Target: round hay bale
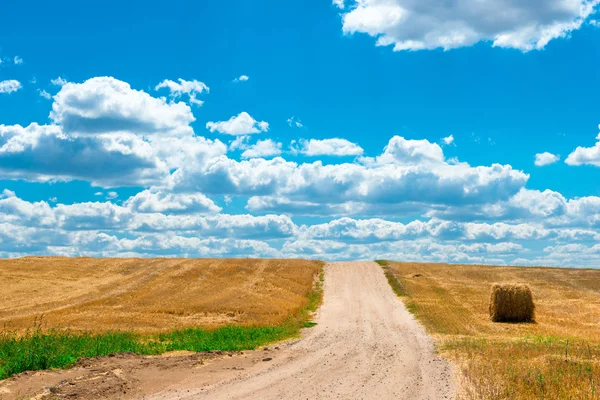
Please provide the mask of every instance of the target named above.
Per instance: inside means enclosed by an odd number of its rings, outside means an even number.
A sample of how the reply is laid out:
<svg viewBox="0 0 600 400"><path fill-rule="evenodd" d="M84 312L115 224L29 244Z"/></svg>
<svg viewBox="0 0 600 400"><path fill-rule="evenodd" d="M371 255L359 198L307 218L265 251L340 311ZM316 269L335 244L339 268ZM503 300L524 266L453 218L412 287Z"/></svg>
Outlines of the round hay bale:
<svg viewBox="0 0 600 400"><path fill-rule="evenodd" d="M499 283L492 284L489 309L491 320L495 322L530 322L534 321L534 314L535 308L531 291L528 285L523 284Z"/></svg>

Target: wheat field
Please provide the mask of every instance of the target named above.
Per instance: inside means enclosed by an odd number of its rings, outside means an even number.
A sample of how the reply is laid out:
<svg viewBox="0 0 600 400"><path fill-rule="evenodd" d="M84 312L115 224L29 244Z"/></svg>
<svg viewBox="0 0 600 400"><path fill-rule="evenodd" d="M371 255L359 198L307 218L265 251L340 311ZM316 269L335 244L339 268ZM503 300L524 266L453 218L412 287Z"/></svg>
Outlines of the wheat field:
<svg viewBox="0 0 600 400"><path fill-rule="evenodd" d="M397 279L395 291L403 296L404 302L435 338L440 352L455 362L461 387L460 398L469 399L600 399L600 270L517 267L509 267L381 262ZM512 282L525 283L531 287L535 304L535 323L493 323L489 315L490 288L496 282Z"/></svg>
<svg viewBox="0 0 600 400"><path fill-rule="evenodd" d="M146 334L165 332L191 327L214 328L230 325L275 325L283 322L290 316L307 305L307 295L313 287L314 280L323 264L317 261L292 260L222 259L113 259L46 257L27 257L19 259L0 260L0 325L6 330L21 332L30 328L41 318L43 329L67 328L73 331L101 332L118 330Z"/></svg>

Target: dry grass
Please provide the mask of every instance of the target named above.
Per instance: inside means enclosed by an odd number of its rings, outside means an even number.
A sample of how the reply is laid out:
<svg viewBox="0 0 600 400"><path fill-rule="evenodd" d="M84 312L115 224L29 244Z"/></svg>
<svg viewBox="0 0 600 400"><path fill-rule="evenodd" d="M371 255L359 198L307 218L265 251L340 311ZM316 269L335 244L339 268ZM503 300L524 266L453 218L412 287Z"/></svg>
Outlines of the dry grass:
<svg viewBox="0 0 600 400"><path fill-rule="evenodd" d="M101 332L119 330L147 333L168 332L189 327L215 328L227 325L277 325L308 304L307 296L313 286L314 279L322 266L321 262L300 260L210 259L110 259L43 257L27 257L13 260L0 260L0 325L9 330L23 331L33 325L35 319L43 315L44 328L68 328L75 331Z"/></svg>
<svg viewBox="0 0 600 400"><path fill-rule="evenodd" d="M468 399L600 399L600 271L544 268L471 266L409 263L389 263L391 269L406 291L405 303L436 339L441 353L455 362L461 381L461 397ZM527 282L533 292L536 306L536 322L521 324L492 322L489 316L489 291L492 284L499 281Z"/></svg>
<svg viewBox="0 0 600 400"><path fill-rule="evenodd" d="M533 322L534 318L534 312L535 308L530 287L524 284L496 283L492 285L490 296L490 305L489 307L490 317L493 322Z"/></svg>

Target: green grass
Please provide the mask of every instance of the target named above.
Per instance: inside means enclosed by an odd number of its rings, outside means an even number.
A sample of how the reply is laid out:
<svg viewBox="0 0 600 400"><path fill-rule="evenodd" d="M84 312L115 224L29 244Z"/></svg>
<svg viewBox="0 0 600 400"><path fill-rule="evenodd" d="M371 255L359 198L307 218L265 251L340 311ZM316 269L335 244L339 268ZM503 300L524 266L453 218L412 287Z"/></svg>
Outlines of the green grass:
<svg viewBox="0 0 600 400"><path fill-rule="evenodd" d="M376 260L374 261L383 268L385 276L390 286L397 296L404 297L408 297L408 294L406 290L405 282L398 279L391 269L387 260Z"/></svg>
<svg viewBox="0 0 600 400"><path fill-rule="evenodd" d="M296 335L300 327L296 324L267 327L243 327L229 326L210 331L201 329L189 329L148 337L122 332L113 332L97 335L86 333L75 334L68 331L44 331L38 327L21 336L10 333L0 334L0 379L5 379L15 374L25 371L61 368L71 366L81 358L103 356L117 353L158 354L170 351L183 350L199 352L212 350L233 351L253 349L264 344L278 341Z"/></svg>
<svg viewBox="0 0 600 400"><path fill-rule="evenodd" d="M317 310L322 301L323 271L321 270L316 283L308 295L308 304L295 315L291 316L282 324L274 326L228 326L212 330L196 328L186 329L158 335L146 336L123 332L110 332L102 334L82 333L74 333L67 330L55 330L43 331L40 321L24 335L18 335L13 332L0 332L0 381L24 371L65 368L71 366L83 357L96 357L119 353L130 353L150 355L179 350L184 350L197 352L214 350L229 351L251 350L264 345L299 335L300 329L317 325L310 321L313 312Z"/></svg>

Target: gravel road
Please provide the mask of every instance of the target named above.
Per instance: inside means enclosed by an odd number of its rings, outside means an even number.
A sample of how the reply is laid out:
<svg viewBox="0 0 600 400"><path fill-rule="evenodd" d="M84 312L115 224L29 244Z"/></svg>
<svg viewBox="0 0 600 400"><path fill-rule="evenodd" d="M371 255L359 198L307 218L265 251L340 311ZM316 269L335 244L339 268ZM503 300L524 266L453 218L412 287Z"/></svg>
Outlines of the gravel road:
<svg viewBox="0 0 600 400"><path fill-rule="evenodd" d="M244 374L237 374L218 383L197 388L173 389L147 397L152 400L163 399L377 399L449 399L454 397L451 368L445 360L435 355L432 341L390 288L380 266L372 262L343 262L328 264L325 269L325 281L324 302L316 319L318 325L308 330L304 337L283 349L275 358Z"/></svg>

